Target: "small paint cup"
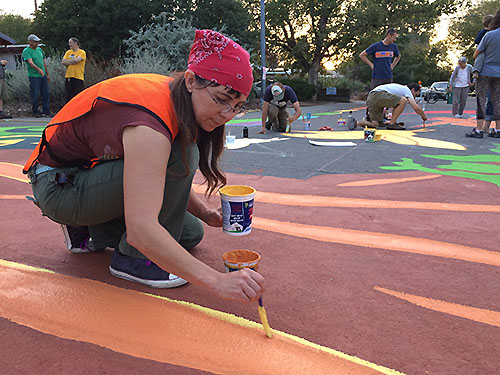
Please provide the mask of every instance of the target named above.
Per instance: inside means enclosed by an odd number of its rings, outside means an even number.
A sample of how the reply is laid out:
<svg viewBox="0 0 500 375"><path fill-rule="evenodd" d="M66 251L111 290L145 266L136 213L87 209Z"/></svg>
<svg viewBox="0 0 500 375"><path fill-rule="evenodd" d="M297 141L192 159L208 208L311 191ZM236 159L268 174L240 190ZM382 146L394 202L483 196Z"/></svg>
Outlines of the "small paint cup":
<svg viewBox="0 0 500 375"><path fill-rule="evenodd" d="M254 251L238 249L239 250L235 250L229 251L223 254L223 259L225 268L225 272L232 272L237 271L244 268L249 268L257 272L260 259L260 255Z"/></svg>
<svg viewBox="0 0 500 375"><path fill-rule="evenodd" d="M338 119L338 126L345 126L346 124L346 120L344 119Z"/></svg>
<svg viewBox="0 0 500 375"><path fill-rule="evenodd" d="M373 142L375 141L376 131L375 129L365 128L364 131L364 140L367 142Z"/></svg>
<svg viewBox="0 0 500 375"><path fill-rule="evenodd" d="M233 145L235 142L236 136L232 135L227 135L226 138L226 145Z"/></svg>
<svg viewBox="0 0 500 375"><path fill-rule="evenodd" d="M381 134L375 134L374 141L380 141L381 139Z"/></svg>
<svg viewBox="0 0 500 375"><path fill-rule="evenodd" d="M251 187L243 185L228 185L219 190L221 201L223 221L223 231L228 234L237 236L249 234L251 231L251 225L253 213L254 199L255 189Z"/></svg>

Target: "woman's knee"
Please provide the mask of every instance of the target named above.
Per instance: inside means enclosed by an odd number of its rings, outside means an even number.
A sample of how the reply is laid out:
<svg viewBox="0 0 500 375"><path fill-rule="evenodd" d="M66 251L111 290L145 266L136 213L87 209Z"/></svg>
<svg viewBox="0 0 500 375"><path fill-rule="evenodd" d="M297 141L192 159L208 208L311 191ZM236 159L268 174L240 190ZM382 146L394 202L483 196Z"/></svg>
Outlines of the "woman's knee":
<svg viewBox="0 0 500 375"><path fill-rule="evenodd" d="M186 215L179 242L186 250L190 250L199 244L203 238L204 234L203 222L189 213L186 213Z"/></svg>

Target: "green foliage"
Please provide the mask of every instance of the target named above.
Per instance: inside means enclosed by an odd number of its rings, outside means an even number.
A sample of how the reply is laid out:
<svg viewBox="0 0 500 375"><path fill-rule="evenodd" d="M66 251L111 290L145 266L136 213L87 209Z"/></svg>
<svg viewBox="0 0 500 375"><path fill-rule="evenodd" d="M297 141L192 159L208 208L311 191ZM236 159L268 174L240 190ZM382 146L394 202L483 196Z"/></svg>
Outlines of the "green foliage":
<svg viewBox="0 0 500 375"><path fill-rule="evenodd" d="M193 26L198 29L207 29L226 30L231 34L232 38L245 45L251 45L258 41L258 33L253 32L249 32L250 16L243 6L241 1L237 0L179 0L180 9L177 12L176 17L183 19L190 19Z"/></svg>
<svg viewBox="0 0 500 375"><path fill-rule="evenodd" d="M164 12L154 18L152 23L142 27L138 32L131 32L132 36L123 42L127 47L129 58L125 58L124 67L125 71L129 72L135 69L134 64L140 64L137 68L138 72L145 69L150 72L163 73L167 73L173 70L181 71L187 69L187 62L196 29L192 26L190 21L185 19L175 19L170 15Z"/></svg>
<svg viewBox="0 0 500 375"><path fill-rule="evenodd" d="M27 38L30 33L31 35L31 20L23 17L19 15L9 14L0 14L0 32L10 37L15 40L17 44L22 44L27 43Z"/></svg>
<svg viewBox="0 0 500 375"><path fill-rule="evenodd" d="M473 61L472 57L476 47L474 41L479 31L483 29L482 20L484 16L489 14L494 15L500 7L498 0L484 0L474 5L468 4L468 6L464 8L464 13L462 17L453 19L449 26L449 35L446 41L447 45L451 48L457 49L462 56L466 56L470 63Z"/></svg>
<svg viewBox="0 0 500 375"><path fill-rule="evenodd" d="M173 6L173 2L168 2L164 4L158 0L45 0L35 14L33 25L35 31L48 47L60 51L67 50L67 42L70 37L74 36L78 38L89 56L106 59L120 54L122 42L130 36L130 30L138 30L142 26L150 22L152 15Z"/></svg>
<svg viewBox="0 0 500 375"><path fill-rule="evenodd" d="M46 62L50 80L49 85L51 106L52 110L58 110L64 105L66 98L64 84L64 79L66 67L61 64L62 55L54 55L56 56L47 57ZM27 69L25 64L19 64L14 71L7 71L7 83L9 94L9 102L30 102L30 93ZM92 59L86 61L85 72L85 87L88 87L98 82L119 74L119 63L115 60L111 60L106 63L98 62Z"/></svg>
<svg viewBox="0 0 500 375"><path fill-rule="evenodd" d="M7 85L9 102L24 101L29 102L30 98L29 83L27 69L26 65L22 64L17 66L16 70L11 71L11 70L6 71L6 81Z"/></svg>
<svg viewBox="0 0 500 375"><path fill-rule="evenodd" d="M394 27L400 30L401 51L403 56L399 66L401 79L407 80L416 77L432 75L440 56L436 51L431 52L429 41L440 15L452 13L457 9L458 0L436 0L431 2L419 0L326 0L321 2L312 0L266 0L266 33L269 55L283 66L294 68L308 74L310 83L316 82L322 61L327 59L346 65L344 69L351 72L358 79L369 80L370 72L369 68L359 60L358 54L371 44L383 39L387 27ZM242 1L253 16L252 28L259 29L258 7L249 0ZM401 36L408 36L408 51L402 42L407 41ZM412 67L414 57L418 57L417 67ZM432 57L436 60L423 62L423 60ZM418 44L419 50L409 50Z"/></svg>
<svg viewBox="0 0 500 375"><path fill-rule="evenodd" d="M365 90L365 84L357 80L344 76L340 77L318 77L318 86L322 88L335 87L341 89L348 89L354 92L359 92Z"/></svg>
<svg viewBox="0 0 500 375"><path fill-rule="evenodd" d="M305 80L295 79L285 79L280 78L279 80L282 84L290 86L295 92L299 101L310 100L316 93L317 89L316 85L312 84Z"/></svg>

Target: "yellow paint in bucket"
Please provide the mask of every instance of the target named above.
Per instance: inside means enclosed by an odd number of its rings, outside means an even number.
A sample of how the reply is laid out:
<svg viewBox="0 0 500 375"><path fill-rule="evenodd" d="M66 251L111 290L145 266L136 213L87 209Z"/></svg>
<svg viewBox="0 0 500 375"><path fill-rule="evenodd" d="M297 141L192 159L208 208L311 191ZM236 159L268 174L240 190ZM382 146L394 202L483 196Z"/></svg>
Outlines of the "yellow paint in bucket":
<svg viewBox="0 0 500 375"><path fill-rule="evenodd" d="M251 233L251 226L253 211L255 189L249 186L241 185L228 185L219 190L221 201L223 220L223 231L228 234L233 235L245 235Z"/></svg>
<svg viewBox="0 0 500 375"><path fill-rule="evenodd" d="M241 196L246 196L255 194L256 190L253 188L248 186L242 185L228 185L224 187L222 187L219 191L220 193L225 195L234 197Z"/></svg>

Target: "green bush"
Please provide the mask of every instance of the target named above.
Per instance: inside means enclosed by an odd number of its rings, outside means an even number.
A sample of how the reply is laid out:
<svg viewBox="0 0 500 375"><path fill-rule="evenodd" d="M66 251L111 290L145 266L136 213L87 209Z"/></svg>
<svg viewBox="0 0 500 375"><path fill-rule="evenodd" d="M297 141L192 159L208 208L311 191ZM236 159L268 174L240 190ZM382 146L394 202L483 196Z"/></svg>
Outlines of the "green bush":
<svg viewBox="0 0 500 375"><path fill-rule="evenodd" d="M45 58L50 80L49 86L51 109L53 113L57 112L66 102L65 85L64 81L65 77L66 67L61 64L62 55L56 55ZM31 103L29 82L26 64L19 64L14 71L7 71L7 82L9 102L11 103L22 102ZM85 68L85 87L88 87L100 81L120 74L119 65L118 61L114 60L104 63L100 63L90 58L86 63Z"/></svg>
<svg viewBox="0 0 500 375"><path fill-rule="evenodd" d="M310 83L305 80L293 79L278 79L282 84L290 86L295 92L299 101L309 100L315 95L317 90L316 85Z"/></svg>
<svg viewBox="0 0 500 375"><path fill-rule="evenodd" d="M319 87L324 88L331 87L335 87L339 89L348 89L353 92L357 92L365 90L366 86L365 84L357 80L345 76L341 77L319 77L318 82Z"/></svg>

